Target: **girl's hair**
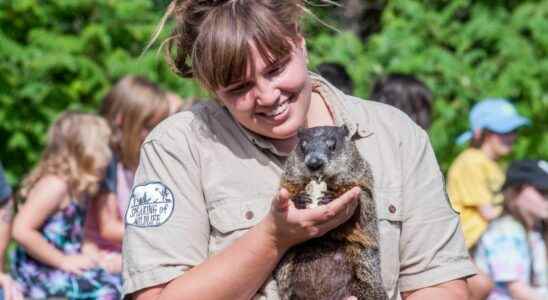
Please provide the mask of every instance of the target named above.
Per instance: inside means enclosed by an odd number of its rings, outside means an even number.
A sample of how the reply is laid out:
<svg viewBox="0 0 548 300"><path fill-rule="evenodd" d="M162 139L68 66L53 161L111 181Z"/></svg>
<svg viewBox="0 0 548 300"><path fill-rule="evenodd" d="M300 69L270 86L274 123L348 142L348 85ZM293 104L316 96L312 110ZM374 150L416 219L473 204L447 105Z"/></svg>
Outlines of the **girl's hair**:
<svg viewBox="0 0 548 300"><path fill-rule="evenodd" d="M166 41L166 58L175 72L184 77L192 77L198 80L207 90L212 91L244 78L251 62L250 57L251 43L257 49L264 61L270 64L277 60L290 54L295 43L299 41L301 37L299 22L301 17L307 10L304 5L304 0L174 0L169 6L165 17L159 27L158 33L161 29L167 17L173 17L176 23L172 34Z"/></svg>
<svg viewBox="0 0 548 300"><path fill-rule="evenodd" d="M108 121L112 131L111 146L125 168L135 170L138 164L140 146L142 141L141 137L143 129L152 129L158 121L168 116L169 112L169 104L167 98L167 94L158 86L145 78L137 76L125 76L117 82L103 100L100 110L100 114Z"/></svg>
<svg viewBox="0 0 548 300"><path fill-rule="evenodd" d="M515 219L519 221L525 228L526 226L525 220L517 211L514 200L519 194L523 188L522 186L518 185L514 185L507 187L501 191L504 197L503 208L503 213L512 215Z"/></svg>
<svg viewBox="0 0 548 300"><path fill-rule="evenodd" d="M483 128L477 137L474 133L470 142L470 146L473 148L479 149L482 146L486 139L487 135L495 133L485 128Z"/></svg>
<svg viewBox="0 0 548 300"><path fill-rule="evenodd" d="M517 211L516 205L514 199L516 199L525 186L521 185L512 185L505 188L502 192L504 196L503 211L503 215L508 214L518 221L526 229L526 223L523 216ZM538 229L543 237L543 240L547 255L548 259L548 224L545 220L541 221ZM538 283L535 274L531 268L530 280L530 284L536 286ZM528 246L530 256L534 260L532 249ZM527 230L527 240L529 240L529 234ZM534 265L533 261L530 265Z"/></svg>
<svg viewBox="0 0 548 300"><path fill-rule="evenodd" d="M36 182L46 175L54 175L62 177L68 183L70 195L78 200L82 194L92 195L97 191L99 182L102 177L101 171L105 170L111 157L111 152L109 146L109 140L111 132L108 125L104 119L94 114L70 111L61 114L48 131L48 142L40 160L35 168L23 181L19 196L26 197Z"/></svg>

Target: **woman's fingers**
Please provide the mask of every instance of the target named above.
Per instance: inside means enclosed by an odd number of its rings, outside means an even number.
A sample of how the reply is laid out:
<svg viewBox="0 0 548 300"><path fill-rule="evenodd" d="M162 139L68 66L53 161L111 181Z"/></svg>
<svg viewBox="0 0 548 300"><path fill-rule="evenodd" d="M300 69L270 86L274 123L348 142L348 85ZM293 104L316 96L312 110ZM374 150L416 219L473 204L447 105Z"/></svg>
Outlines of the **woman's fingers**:
<svg viewBox="0 0 548 300"><path fill-rule="evenodd" d="M356 201L362 191L359 187L355 187L348 191L342 195L337 199L327 204L326 206L337 214L343 211L347 212L351 215L356 207L357 201ZM349 212L348 207L352 207Z"/></svg>
<svg viewBox="0 0 548 300"><path fill-rule="evenodd" d="M332 221L336 216L344 217L346 214L349 218L352 214L357 204L356 198L357 199L361 190L359 187L355 187L346 192L338 198L325 205L311 209L301 210L303 219L312 221L313 223L320 224Z"/></svg>
<svg viewBox="0 0 548 300"><path fill-rule="evenodd" d="M275 198L273 202L273 206L276 212L283 213L287 211L289 207L290 201L290 197L289 193L285 188L281 188Z"/></svg>

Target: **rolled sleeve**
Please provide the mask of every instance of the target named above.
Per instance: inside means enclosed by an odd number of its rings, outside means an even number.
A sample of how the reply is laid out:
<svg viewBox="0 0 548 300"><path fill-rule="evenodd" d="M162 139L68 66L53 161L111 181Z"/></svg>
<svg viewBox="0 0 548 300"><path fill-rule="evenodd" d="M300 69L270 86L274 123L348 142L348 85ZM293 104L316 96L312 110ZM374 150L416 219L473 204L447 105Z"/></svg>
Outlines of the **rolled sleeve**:
<svg viewBox="0 0 548 300"><path fill-rule="evenodd" d="M152 226L138 226L130 223L126 214L126 227L123 244L123 262L124 296L148 287L166 283L181 275L185 271L201 263L207 258L210 229L203 193L201 187L200 172L197 152L188 135L182 134L171 136L167 134L157 134L143 144L140 156L140 162L135 179L133 192L131 198L135 197L137 186L145 187L149 184L167 188L173 195L173 208L166 220ZM130 209L132 204L130 198Z"/></svg>
<svg viewBox="0 0 548 300"><path fill-rule="evenodd" d="M402 169L404 174L403 185L403 202L404 214L401 231L400 246L400 275L398 283L400 291L409 291L436 285L445 282L469 276L475 274L475 269L466 250L458 215L451 206L445 192L443 177L436 160L435 155L425 132L417 127L412 131L401 144L403 156Z"/></svg>

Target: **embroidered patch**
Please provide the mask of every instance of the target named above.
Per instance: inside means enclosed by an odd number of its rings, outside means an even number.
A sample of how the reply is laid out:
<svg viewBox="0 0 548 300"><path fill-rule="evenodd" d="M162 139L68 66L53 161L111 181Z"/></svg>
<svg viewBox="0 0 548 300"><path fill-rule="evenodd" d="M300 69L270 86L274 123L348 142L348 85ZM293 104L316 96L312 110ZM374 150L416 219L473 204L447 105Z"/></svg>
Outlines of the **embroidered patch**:
<svg viewBox="0 0 548 300"><path fill-rule="evenodd" d="M125 224L141 227L153 227L161 225L169 219L174 209L174 198L173 194L169 188L160 182L152 182L139 185L134 187L132 191L125 217Z"/></svg>

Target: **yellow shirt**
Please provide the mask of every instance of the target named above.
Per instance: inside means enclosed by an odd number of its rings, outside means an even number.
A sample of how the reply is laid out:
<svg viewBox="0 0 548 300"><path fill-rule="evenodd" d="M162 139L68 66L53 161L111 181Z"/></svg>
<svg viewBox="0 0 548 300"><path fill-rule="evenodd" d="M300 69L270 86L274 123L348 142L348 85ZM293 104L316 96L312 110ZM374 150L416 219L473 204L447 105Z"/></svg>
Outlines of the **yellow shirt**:
<svg viewBox="0 0 548 300"><path fill-rule="evenodd" d="M466 245L469 248L473 247L487 228L488 222L479 214L479 206L490 203L494 205L501 205L503 198L499 191L504 181L505 177L503 172L496 162L487 157L480 149L470 148L461 153L455 160L449 169L447 187L448 193L454 208L459 211Z"/></svg>

